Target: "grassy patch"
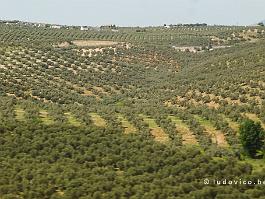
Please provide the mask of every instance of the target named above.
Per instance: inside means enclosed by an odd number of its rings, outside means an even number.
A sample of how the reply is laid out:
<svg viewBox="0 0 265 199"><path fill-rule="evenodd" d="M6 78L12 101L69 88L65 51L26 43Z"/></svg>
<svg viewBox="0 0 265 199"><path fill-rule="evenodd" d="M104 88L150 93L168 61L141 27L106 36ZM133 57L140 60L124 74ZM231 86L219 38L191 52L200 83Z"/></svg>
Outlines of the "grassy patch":
<svg viewBox="0 0 265 199"><path fill-rule="evenodd" d="M245 116L250 119L256 122L260 122L262 127L264 128L262 129L265 129L265 125L256 114L248 113L246 113L241 115Z"/></svg>
<svg viewBox="0 0 265 199"><path fill-rule="evenodd" d="M131 123L130 124L128 120L124 118L120 113L118 116L118 118L120 121L125 130L125 132L126 134L131 133L136 133L137 131L137 130Z"/></svg>
<svg viewBox="0 0 265 199"><path fill-rule="evenodd" d="M245 161L253 166L253 168L254 172L261 172L265 167L265 159L253 159L247 158Z"/></svg>
<svg viewBox="0 0 265 199"><path fill-rule="evenodd" d="M106 127L107 126L106 122L101 116L96 113L92 113L88 114L91 116L91 119L96 126L101 127Z"/></svg>
<svg viewBox="0 0 265 199"><path fill-rule="evenodd" d="M154 128L159 128L159 127L156 123L154 119L148 117L148 116L142 114L138 115L143 118L144 122L148 124L149 128L153 129Z"/></svg>
<svg viewBox="0 0 265 199"><path fill-rule="evenodd" d="M65 115L68 120L68 121L70 124L71 125L78 127L82 125L80 121L79 121L69 112L67 113L65 113Z"/></svg>
<svg viewBox="0 0 265 199"><path fill-rule="evenodd" d="M141 114L138 116L142 117L145 123L148 124L149 127L151 131L151 133L154 137L156 141L164 143L168 141L169 141L169 139L168 135L164 132L162 128L158 126L154 119L151 118L145 115Z"/></svg>
<svg viewBox="0 0 265 199"><path fill-rule="evenodd" d="M201 125L211 129L211 130L215 130L215 129L211 122L210 121L203 118L197 115L194 115L195 118L200 124Z"/></svg>
<svg viewBox="0 0 265 199"><path fill-rule="evenodd" d="M183 145L184 144L190 144L194 145L198 144L198 142L193 134L190 130L188 126L188 125L185 124L182 120L175 116L169 116L168 118L173 122L174 122L176 126L176 130L182 134Z"/></svg>
<svg viewBox="0 0 265 199"><path fill-rule="evenodd" d="M240 125L238 123L233 121L232 119L228 118L224 115L222 115L223 119L228 123L229 127L235 131L236 133L237 131L237 135L239 131L239 127Z"/></svg>
<svg viewBox="0 0 265 199"><path fill-rule="evenodd" d="M19 121L25 121L26 120L25 117L25 111L21 108L18 106L16 106L15 109L15 115L16 115L15 119Z"/></svg>
<svg viewBox="0 0 265 199"><path fill-rule="evenodd" d="M40 116L41 121L45 124L48 125L54 124L54 123L53 119L49 116L48 112L44 110L40 110L39 114Z"/></svg>
<svg viewBox="0 0 265 199"><path fill-rule="evenodd" d="M214 125L208 120L205 119L197 115L194 116L196 120L200 123L200 125L204 127L206 131L211 137L213 143L215 143L220 146L226 147L228 146L228 142L227 144L224 134L220 131L215 129Z"/></svg>

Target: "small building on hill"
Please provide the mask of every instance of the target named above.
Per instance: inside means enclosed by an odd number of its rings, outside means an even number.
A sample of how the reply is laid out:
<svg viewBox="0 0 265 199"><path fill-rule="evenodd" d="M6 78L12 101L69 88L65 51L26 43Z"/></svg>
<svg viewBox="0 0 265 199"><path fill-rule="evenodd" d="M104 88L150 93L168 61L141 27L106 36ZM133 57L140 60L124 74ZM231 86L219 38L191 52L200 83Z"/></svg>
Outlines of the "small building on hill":
<svg viewBox="0 0 265 199"><path fill-rule="evenodd" d="M89 30L89 27L85 26L81 26L80 29L81 31L85 31Z"/></svg>
<svg viewBox="0 0 265 199"><path fill-rule="evenodd" d="M51 25L50 28L56 29L60 29L62 27L59 25Z"/></svg>

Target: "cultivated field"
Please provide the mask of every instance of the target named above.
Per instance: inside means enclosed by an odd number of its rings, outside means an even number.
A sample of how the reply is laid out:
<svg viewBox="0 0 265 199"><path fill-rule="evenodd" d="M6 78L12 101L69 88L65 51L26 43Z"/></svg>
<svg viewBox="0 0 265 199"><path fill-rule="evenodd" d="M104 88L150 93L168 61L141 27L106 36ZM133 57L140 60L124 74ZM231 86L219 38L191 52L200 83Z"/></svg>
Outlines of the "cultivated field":
<svg viewBox="0 0 265 199"><path fill-rule="evenodd" d="M82 31L76 28L65 28L57 29L0 23L0 147L1 155L0 178L0 198L167 198L262 198L264 191L260 186L219 186L202 184L204 179L219 179L224 177L256 179L264 174L264 159L251 160L243 153L239 133L240 126L247 118L257 122L265 129L265 39L264 27L210 26L179 26L170 28L158 27L106 29Z"/></svg>

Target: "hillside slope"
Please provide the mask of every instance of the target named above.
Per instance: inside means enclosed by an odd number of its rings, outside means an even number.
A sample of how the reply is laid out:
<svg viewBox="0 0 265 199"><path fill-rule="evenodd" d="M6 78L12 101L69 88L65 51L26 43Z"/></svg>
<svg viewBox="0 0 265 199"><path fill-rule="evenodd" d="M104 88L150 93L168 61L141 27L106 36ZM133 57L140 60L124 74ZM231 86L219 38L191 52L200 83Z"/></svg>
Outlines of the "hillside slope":
<svg viewBox="0 0 265 199"><path fill-rule="evenodd" d="M265 45L263 28L229 27L218 26L189 28L179 27L174 29L148 28L144 31L136 28L121 28L117 33L110 30L99 31L61 30L23 26L0 24L0 149L1 153L0 176L0 198L261 198L264 194L264 189L256 183L264 177L263 160L255 161L242 160L238 154L241 149L238 133L239 126L244 119L250 118L265 124ZM243 184L228 186L215 184L214 180L253 180L252 186ZM210 183L205 183L208 178Z"/></svg>

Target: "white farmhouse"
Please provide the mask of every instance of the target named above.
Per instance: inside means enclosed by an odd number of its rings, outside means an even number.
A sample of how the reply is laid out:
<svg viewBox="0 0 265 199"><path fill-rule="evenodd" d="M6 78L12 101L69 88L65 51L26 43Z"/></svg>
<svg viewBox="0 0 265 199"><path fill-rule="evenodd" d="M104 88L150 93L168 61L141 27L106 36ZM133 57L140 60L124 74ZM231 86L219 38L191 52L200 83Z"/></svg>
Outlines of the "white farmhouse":
<svg viewBox="0 0 265 199"><path fill-rule="evenodd" d="M60 29L62 27L59 25L52 25L51 28L56 29Z"/></svg>
<svg viewBox="0 0 265 199"><path fill-rule="evenodd" d="M87 31L88 29L89 28L85 26L81 26L80 29L82 31Z"/></svg>

